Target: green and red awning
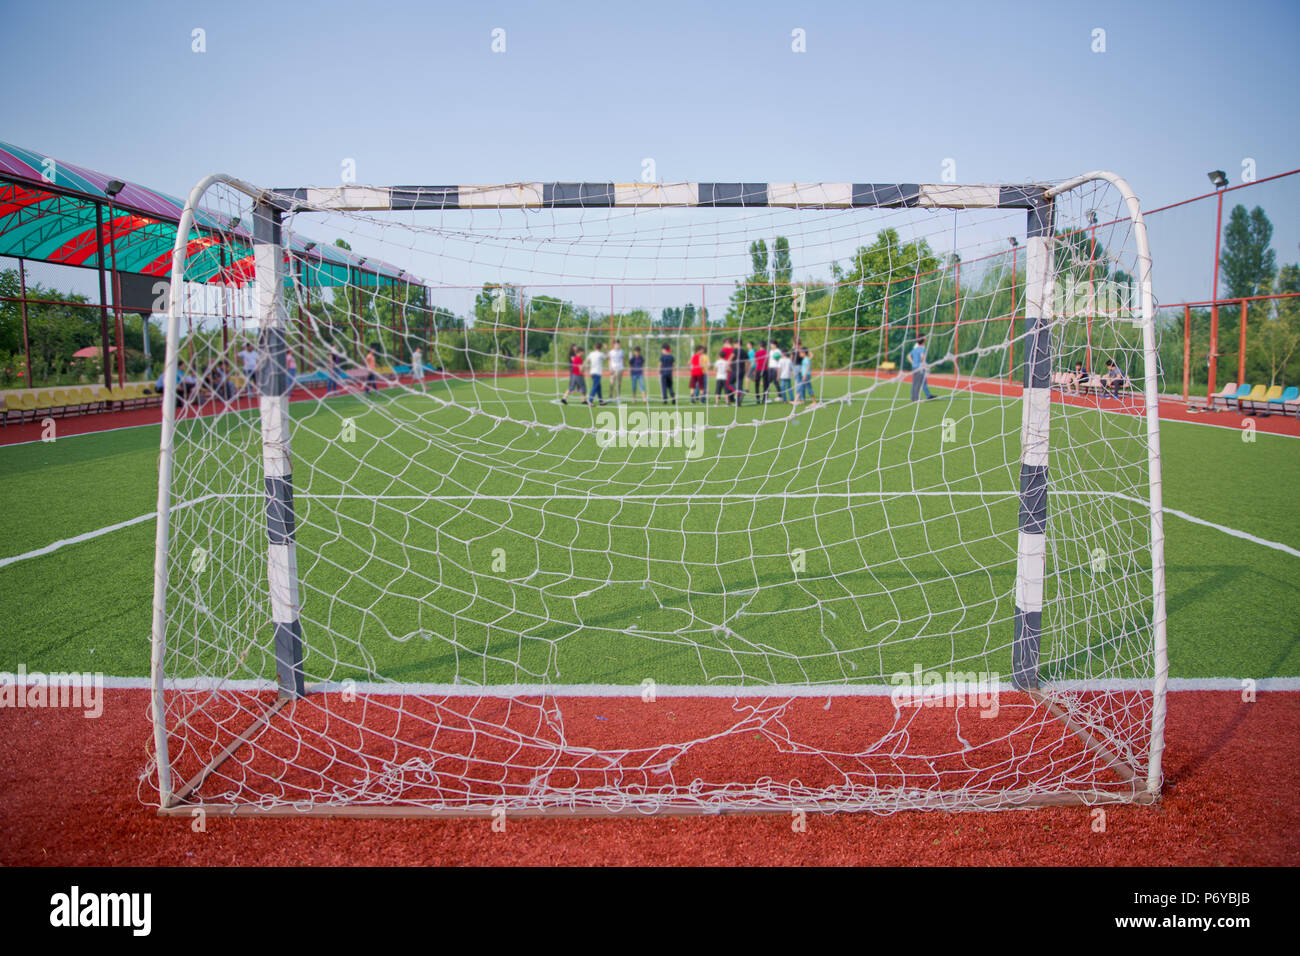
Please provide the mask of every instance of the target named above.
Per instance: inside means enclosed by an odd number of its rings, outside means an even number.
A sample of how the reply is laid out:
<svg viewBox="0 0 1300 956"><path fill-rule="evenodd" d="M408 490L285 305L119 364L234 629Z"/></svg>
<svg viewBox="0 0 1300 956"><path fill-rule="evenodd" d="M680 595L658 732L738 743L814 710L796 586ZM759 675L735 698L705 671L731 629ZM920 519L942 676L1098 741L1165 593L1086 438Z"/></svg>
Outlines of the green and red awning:
<svg viewBox="0 0 1300 956"><path fill-rule="evenodd" d="M114 198L104 191L113 177L0 141L0 255L98 269L101 259L106 268L164 278L170 273L176 230L184 205L179 199L129 181ZM187 243L187 276L198 282L244 285L252 276L252 238L240 226L232 226L207 210L198 209L195 216L196 226ZM420 281L399 269L330 244L314 243L293 235L287 255L300 282L314 286L405 284ZM224 258L217 230L227 235ZM103 216L102 232L97 222Z"/></svg>

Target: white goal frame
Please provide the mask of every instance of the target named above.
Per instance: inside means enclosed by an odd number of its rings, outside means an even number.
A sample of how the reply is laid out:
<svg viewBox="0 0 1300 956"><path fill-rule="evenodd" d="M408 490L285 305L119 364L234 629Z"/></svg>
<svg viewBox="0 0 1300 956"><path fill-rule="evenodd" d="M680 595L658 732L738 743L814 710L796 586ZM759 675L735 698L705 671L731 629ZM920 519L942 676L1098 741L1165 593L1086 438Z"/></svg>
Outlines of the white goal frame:
<svg viewBox="0 0 1300 956"><path fill-rule="evenodd" d="M1150 251L1140 203L1127 182L1110 172L1093 171L1054 185L968 186L944 184L756 183L521 183L492 186L432 186L303 188L264 190L227 174L208 175L191 189L178 225L172 260L157 504L151 656L151 694L159 812L189 813L185 795L198 786L194 780L178 786L169 763L165 673L172 474L175 452L178 354L189 238L207 190L219 184L244 194L255 207L252 235L259 334L267 361L259 391L270 602L275 633L275 653L281 705L309 692L304 683L291 479L292 467L285 357L284 273L281 217L299 207L326 212L527 208L761 206L800 209L890 208L953 209L1024 209L1028 218L1020 478L1020 522L1017 551L1013 660L1015 687L1036 696L1038 655L1046 564L1047 464L1050 434L1051 313L1055 280L1051 250L1054 200L1087 183L1108 183L1126 204L1136 248L1144 370L1142 385L1146 434L1151 567L1152 707L1145 782L1135 779L1127 802L1153 802L1161 790L1168 668L1166 627L1164 547L1156 349ZM407 806L351 808L368 815L446 815L449 811ZM1115 801L1115 796L1098 791L1068 799L1044 799L1042 803ZM300 808L224 807L227 812L303 814ZM1069 729L1089 746L1105 749L1080 726ZM304 811L333 815L349 812L347 807L327 806ZM1068 715L1054 711L1069 727Z"/></svg>

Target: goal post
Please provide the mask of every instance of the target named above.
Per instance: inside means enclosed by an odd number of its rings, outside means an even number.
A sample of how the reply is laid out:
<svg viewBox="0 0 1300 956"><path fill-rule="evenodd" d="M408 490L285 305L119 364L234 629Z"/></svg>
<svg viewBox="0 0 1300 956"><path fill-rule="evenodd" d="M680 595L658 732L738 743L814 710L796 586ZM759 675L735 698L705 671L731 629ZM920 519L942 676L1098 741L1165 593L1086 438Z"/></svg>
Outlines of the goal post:
<svg viewBox="0 0 1300 956"><path fill-rule="evenodd" d="M208 176L189 194L173 251L161 446L151 662L154 800L162 813L490 814L986 809L1066 803L1151 802L1160 792L1167 669L1157 375L1150 254L1139 202L1122 178L1097 171L1057 184L584 183L264 189L227 176ZM723 338L755 339L761 376L773 327L782 331L791 383L817 393L816 405L783 395L717 408L711 364L705 405L606 414L558 405L564 379L534 383L526 343L584 341L643 343L649 404L658 407L656 346L698 340L724 364ZM628 322L655 309L608 304L608 333L582 311L580 288L721 282L735 284L730 308L713 300L691 328ZM752 282L791 289L791 325L746 291ZM428 329L429 379L399 372L418 329ZM486 289L510 290L510 308L483 313ZM212 330L218 314L240 340L226 352ZM531 289L548 289L539 318L524 314Z"/></svg>

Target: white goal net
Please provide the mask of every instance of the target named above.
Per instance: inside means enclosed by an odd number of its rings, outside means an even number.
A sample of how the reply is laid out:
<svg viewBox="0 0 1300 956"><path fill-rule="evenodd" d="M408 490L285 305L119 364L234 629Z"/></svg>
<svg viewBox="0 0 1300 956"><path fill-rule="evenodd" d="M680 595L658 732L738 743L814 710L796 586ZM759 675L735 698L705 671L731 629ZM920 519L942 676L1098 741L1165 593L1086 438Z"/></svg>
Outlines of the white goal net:
<svg viewBox="0 0 1300 956"><path fill-rule="evenodd" d="M1095 173L1053 186L534 183L517 185L265 190L222 176L196 186L179 231L171 294L153 641L155 750L148 797L165 812L558 813L957 809L1153 799L1160 787L1164 684L1164 591L1150 262L1137 201L1117 177Z"/></svg>

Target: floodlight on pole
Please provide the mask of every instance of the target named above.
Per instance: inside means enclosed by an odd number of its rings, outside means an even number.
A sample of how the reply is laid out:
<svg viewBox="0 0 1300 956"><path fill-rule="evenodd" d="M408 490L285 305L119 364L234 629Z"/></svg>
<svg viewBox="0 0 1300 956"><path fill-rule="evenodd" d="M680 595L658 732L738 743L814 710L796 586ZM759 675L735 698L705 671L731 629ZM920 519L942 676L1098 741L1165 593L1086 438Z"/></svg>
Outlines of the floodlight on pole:
<svg viewBox="0 0 1300 956"><path fill-rule="evenodd" d="M1220 248L1222 233L1222 216L1224 189L1228 181L1223 170L1214 170L1206 174L1216 189L1218 200L1216 227L1215 257L1212 283L1210 344L1208 357L1207 386L1207 395L1214 395L1217 373L1218 346L1219 292L1218 280L1220 260Z"/></svg>

